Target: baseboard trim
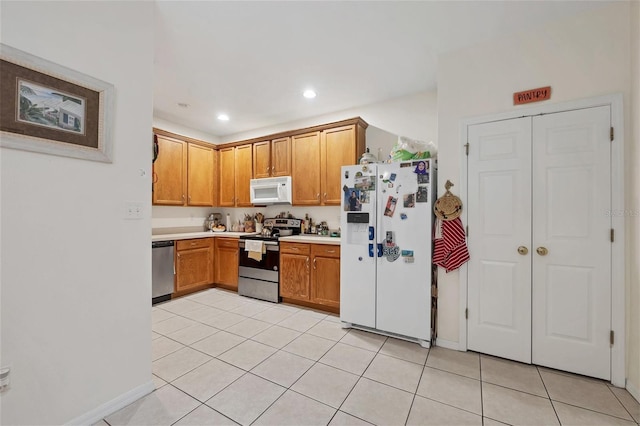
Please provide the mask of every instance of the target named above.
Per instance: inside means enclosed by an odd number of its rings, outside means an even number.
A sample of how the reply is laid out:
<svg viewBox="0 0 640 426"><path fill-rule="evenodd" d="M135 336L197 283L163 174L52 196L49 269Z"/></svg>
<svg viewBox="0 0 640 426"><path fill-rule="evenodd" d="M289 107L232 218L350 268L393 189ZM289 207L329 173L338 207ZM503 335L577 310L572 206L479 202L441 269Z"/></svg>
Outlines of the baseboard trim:
<svg viewBox="0 0 640 426"><path fill-rule="evenodd" d="M437 338L435 342L435 346L441 347L458 351L460 351L460 343L446 340L439 338Z"/></svg>
<svg viewBox="0 0 640 426"><path fill-rule="evenodd" d="M631 394L633 398L640 403L640 393L638 389L627 379L626 382L626 387L627 391Z"/></svg>
<svg viewBox="0 0 640 426"><path fill-rule="evenodd" d="M121 395L70 421L66 423L69 425L91 425L96 423L124 407L132 403L142 397L154 391L155 387L153 381L150 381L146 383L128 391Z"/></svg>

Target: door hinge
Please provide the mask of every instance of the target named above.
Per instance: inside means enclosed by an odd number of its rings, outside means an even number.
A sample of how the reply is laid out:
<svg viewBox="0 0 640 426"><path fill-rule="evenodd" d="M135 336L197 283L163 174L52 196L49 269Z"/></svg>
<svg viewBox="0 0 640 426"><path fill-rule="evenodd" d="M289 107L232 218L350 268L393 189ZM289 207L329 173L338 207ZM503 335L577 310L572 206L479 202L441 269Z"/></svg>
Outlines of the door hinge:
<svg viewBox="0 0 640 426"><path fill-rule="evenodd" d="M465 319L468 319L468 308L465 308Z"/></svg>
<svg viewBox="0 0 640 426"><path fill-rule="evenodd" d="M610 343L613 347L614 343L614 331L612 330L610 330Z"/></svg>
<svg viewBox="0 0 640 426"><path fill-rule="evenodd" d="M610 141L613 141L614 139L614 128L612 127L610 127Z"/></svg>
<svg viewBox="0 0 640 426"><path fill-rule="evenodd" d="M465 151L467 157L469 154L469 144L468 142L464 145L465 147Z"/></svg>
<svg viewBox="0 0 640 426"><path fill-rule="evenodd" d="M615 237L614 233L614 229L612 227L610 230L610 241L613 242L614 242Z"/></svg>

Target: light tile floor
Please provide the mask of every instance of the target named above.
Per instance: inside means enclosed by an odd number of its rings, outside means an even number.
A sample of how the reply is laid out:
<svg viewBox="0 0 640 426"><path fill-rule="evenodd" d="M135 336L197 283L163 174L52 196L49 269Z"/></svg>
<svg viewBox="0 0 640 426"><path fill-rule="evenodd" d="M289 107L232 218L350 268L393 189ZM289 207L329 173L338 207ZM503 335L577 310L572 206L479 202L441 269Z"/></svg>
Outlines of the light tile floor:
<svg viewBox="0 0 640 426"><path fill-rule="evenodd" d="M416 344L357 330L342 329L338 317L307 309L249 299L220 289L211 289L152 307L152 366L155 391L103 420L100 424L119 425L388 425L639 425L640 406L627 391L601 381L469 352L459 352L436 347L425 349Z"/></svg>

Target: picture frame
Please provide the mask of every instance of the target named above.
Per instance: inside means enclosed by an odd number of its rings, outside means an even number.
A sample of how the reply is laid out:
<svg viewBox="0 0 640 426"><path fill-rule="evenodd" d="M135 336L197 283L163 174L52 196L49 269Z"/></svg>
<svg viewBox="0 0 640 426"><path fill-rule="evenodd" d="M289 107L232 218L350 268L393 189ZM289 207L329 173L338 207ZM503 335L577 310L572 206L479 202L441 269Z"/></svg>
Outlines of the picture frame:
<svg viewBox="0 0 640 426"><path fill-rule="evenodd" d="M3 100L0 104L0 147L101 162L111 163L113 147L112 139L113 106L115 89L113 85L95 78L4 44L0 43L0 96Z"/></svg>

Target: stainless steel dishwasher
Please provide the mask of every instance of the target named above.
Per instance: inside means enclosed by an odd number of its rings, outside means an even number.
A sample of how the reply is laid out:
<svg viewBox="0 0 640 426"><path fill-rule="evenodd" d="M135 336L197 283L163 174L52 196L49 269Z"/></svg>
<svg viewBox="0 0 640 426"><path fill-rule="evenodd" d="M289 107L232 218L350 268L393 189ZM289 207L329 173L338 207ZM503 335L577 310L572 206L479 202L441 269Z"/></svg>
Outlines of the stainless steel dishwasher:
<svg viewBox="0 0 640 426"><path fill-rule="evenodd" d="M175 274L174 259L174 241L158 241L152 243L152 304L162 302L170 299L174 289L174 278Z"/></svg>

